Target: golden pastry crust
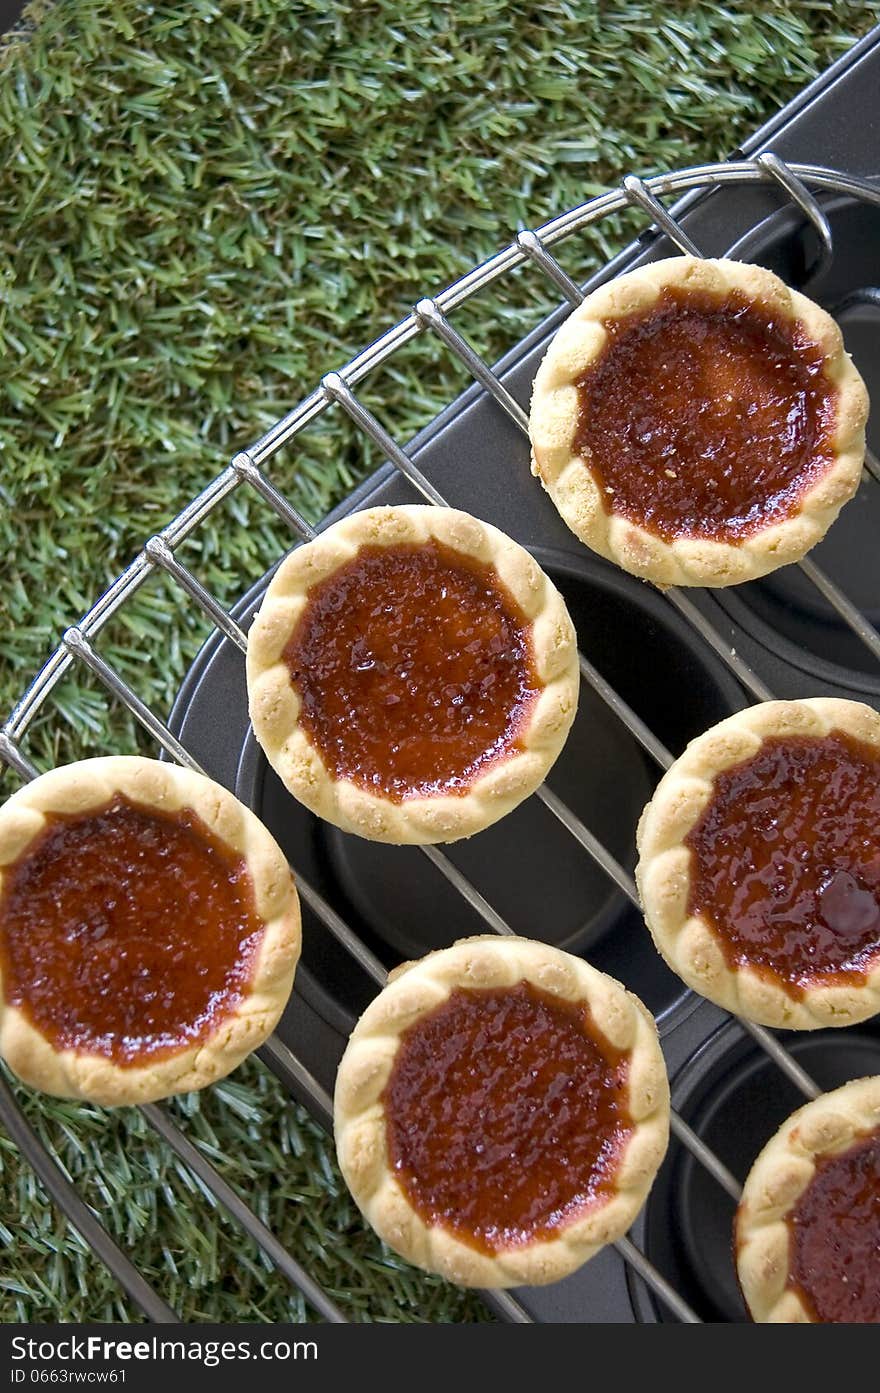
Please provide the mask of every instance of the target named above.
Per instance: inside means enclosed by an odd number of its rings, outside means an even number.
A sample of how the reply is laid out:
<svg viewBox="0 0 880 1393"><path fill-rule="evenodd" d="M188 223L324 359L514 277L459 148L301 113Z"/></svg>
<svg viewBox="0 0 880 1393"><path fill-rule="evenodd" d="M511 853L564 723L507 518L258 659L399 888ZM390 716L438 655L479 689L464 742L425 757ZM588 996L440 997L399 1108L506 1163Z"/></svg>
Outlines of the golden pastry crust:
<svg viewBox="0 0 880 1393"><path fill-rule="evenodd" d="M463 1286L502 1287L545 1284L563 1278L627 1231L641 1208L667 1148L669 1128L669 1086L654 1021L640 1001L617 982L558 949L521 938L487 936L464 940L399 969L358 1022L339 1068L335 1094L335 1137L341 1170L359 1208L378 1235L407 1260ZM629 1052L626 1106L635 1126L622 1158L614 1192L606 1202L560 1228L559 1233L490 1256L468 1245L439 1224L427 1225L408 1200L389 1163L382 1094L391 1073L402 1032L459 988L511 987L523 980L565 1001L586 1001L598 1028L615 1048Z"/></svg>
<svg viewBox="0 0 880 1393"><path fill-rule="evenodd" d="M825 534L843 506L858 490L864 457L868 399L865 384L846 353L838 325L824 310L764 268L731 260L708 260L678 255L626 273L593 291L558 330L539 368L534 385L529 425L532 444L532 466L568 526L587 546L634 575L666 588L671 585L721 587L754 579L803 557ZM832 439L834 459L828 468L803 495L799 509L790 518L772 524L734 544L700 537L680 537L668 542L620 514L606 511L599 487L586 462L572 448L580 417L577 381L602 352L608 337L602 322L649 310L663 290L674 287L719 297L738 290L759 307L800 325L825 354L823 372L837 389L836 424Z"/></svg>
<svg viewBox="0 0 880 1393"><path fill-rule="evenodd" d="M638 861L636 876L644 914L656 946L668 964L692 989L729 1011L766 1026L805 1030L847 1025L864 1020L880 1011L880 964L868 971L864 985L810 983L799 1000L747 965L729 969L714 930L702 917L689 915L691 849L683 843L712 797L713 781L717 774L754 756L765 739L776 737L824 736L840 730L880 751L880 714L858 702L825 697L761 703L734 714L692 741L664 776L643 813L637 832Z"/></svg>
<svg viewBox="0 0 880 1393"><path fill-rule="evenodd" d="M271 582L248 636L247 673L250 714L257 740L287 789L312 812L350 833L394 845L448 842L473 835L505 815L539 787L561 750L576 713L579 678L576 635L562 597L528 552L495 528L463 512L439 507L414 505L368 509L341 520L311 542L294 550L282 563ZM530 622L535 669L543 686L518 742L522 747L495 762L475 778L463 795L410 796L400 804L333 775L299 721L300 702L283 659L283 651L307 605L309 590L355 558L361 547L427 543L430 539L490 566Z"/></svg>
<svg viewBox="0 0 880 1393"><path fill-rule="evenodd" d="M173 1094L202 1088L229 1073L271 1034L289 998L300 950L301 928L298 897L285 856L263 824L227 790L203 776L167 763L136 756L115 756L90 759L51 770L20 789L0 808L0 898L3 892L3 868L15 863L44 828L46 813L78 814L104 808L117 793L147 809L168 813L191 808L226 846L245 859L253 884L256 910L265 925L248 994L207 1038L164 1059L123 1068L104 1056L77 1049L58 1050L17 1007L6 1002L0 979L0 1054L24 1082L47 1093L106 1105L141 1104Z"/></svg>
<svg viewBox="0 0 880 1393"><path fill-rule="evenodd" d="M817 1158L845 1151L860 1138L880 1129L880 1077L867 1077L849 1083L810 1102L790 1116L758 1156L748 1176L737 1213L735 1228L737 1270L742 1291L754 1321L765 1323L815 1323L797 1290L789 1287L790 1237L786 1219L815 1175Z"/></svg>

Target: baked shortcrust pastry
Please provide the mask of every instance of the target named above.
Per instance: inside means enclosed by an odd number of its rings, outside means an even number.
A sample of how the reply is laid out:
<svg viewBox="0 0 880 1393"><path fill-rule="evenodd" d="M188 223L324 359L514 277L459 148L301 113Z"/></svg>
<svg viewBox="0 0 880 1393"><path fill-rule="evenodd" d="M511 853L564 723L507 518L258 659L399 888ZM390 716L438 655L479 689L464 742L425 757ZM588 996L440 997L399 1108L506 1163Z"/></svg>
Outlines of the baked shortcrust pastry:
<svg viewBox="0 0 880 1393"><path fill-rule="evenodd" d="M351 833L389 843L433 843L467 837L503 816L538 787L562 748L576 711L579 676L575 634L561 595L527 552L496 529L462 512L431 506L376 507L347 517L287 557L276 572L249 634L247 664L250 711L257 740L289 791L315 813Z"/></svg>
<svg viewBox="0 0 880 1393"><path fill-rule="evenodd" d="M758 1322L880 1323L880 1076L856 1080L805 1105L787 1120L757 1158L745 1185L735 1225L737 1267L742 1290L753 1318Z"/></svg>
<svg viewBox="0 0 880 1393"><path fill-rule="evenodd" d="M300 949L300 918L297 894L284 855L262 824L227 791L207 778L165 763L138 757L106 757L55 769L17 791L0 810L0 1054L24 1081L47 1092L107 1104L141 1103L206 1085L228 1073L271 1032L289 996Z"/></svg>
<svg viewBox="0 0 880 1393"><path fill-rule="evenodd" d="M636 873L646 919L660 953L692 988L729 1010L765 1025L804 1029L843 1025L866 1019L880 1010L880 715L861 703L825 698L759 704L728 718L693 741L662 779L642 817L637 836L640 859Z"/></svg>
<svg viewBox="0 0 880 1393"><path fill-rule="evenodd" d="M629 272L593 291L560 328L537 372L530 415L533 467L567 524L585 544L628 571L660 585L725 586L753 579L801 557L820 539L858 487L865 449L866 388L844 349L839 327L825 311L763 268L734 261L679 256Z"/></svg>
<svg viewBox="0 0 880 1393"><path fill-rule="evenodd" d="M381 1238L408 1260L464 1286L496 1287L549 1283L568 1274L626 1231L641 1208L667 1147L670 1094L654 1022L640 1001L612 979L559 950L520 938L467 939L398 970L357 1023L339 1069L335 1099L335 1135L342 1172L360 1209Z"/></svg>

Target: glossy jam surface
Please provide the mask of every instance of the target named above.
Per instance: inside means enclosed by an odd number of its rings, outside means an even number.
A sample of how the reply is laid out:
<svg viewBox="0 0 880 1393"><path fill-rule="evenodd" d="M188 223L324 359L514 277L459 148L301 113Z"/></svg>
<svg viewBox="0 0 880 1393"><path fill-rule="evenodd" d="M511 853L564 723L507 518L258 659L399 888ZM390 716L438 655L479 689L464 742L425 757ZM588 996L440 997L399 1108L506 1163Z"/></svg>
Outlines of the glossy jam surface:
<svg viewBox="0 0 880 1393"><path fill-rule="evenodd" d="M411 1204L427 1224L438 1223L481 1252L492 1253L547 1236L609 1196L632 1125L626 1109L627 1059L613 1050L592 1024L586 1006L562 1002L524 982L508 989L460 989L404 1033L384 1095L389 1156L395 1173Z"/></svg>
<svg viewBox="0 0 880 1393"><path fill-rule="evenodd" d="M587 460L601 490L605 511L618 513L668 542L685 535L734 543L797 512L803 492L829 466L836 391L823 371L824 353L796 326L770 318L735 292L722 298L667 288L654 307L642 313L604 322L609 338L602 353L578 382L580 409L574 450Z"/></svg>
<svg viewBox="0 0 880 1393"><path fill-rule="evenodd" d="M123 1067L161 1059L205 1039L249 992L255 956L264 926L256 912L251 878L244 862L235 856L191 810L160 814L134 805L119 795L105 809L78 815L52 815L43 833L13 865L4 869L0 909L0 965L5 995L56 1048L94 1052Z"/></svg>
<svg viewBox="0 0 880 1393"><path fill-rule="evenodd" d="M346 565L310 591L307 607L284 652L292 683L302 699L301 723L335 778L351 780L367 790L399 802L412 795L461 794L491 764L517 748L539 686L534 668L530 625L491 568L437 543L364 548Z"/></svg>
<svg viewBox="0 0 880 1393"><path fill-rule="evenodd" d="M791 1237L790 1286L795 1287L814 1319L824 1323L880 1323L880 1132L875 1132L839 1155L819 1159L816 1173L787 1220Z"/></svg>
<svg viewBox="0 0 880 1393"><path fill-rule="evenodd" d="M815 980L860 983L880 952L880 757L871 747L839 731L822 737L767 738L755 756L715 777L712 797L685 841L692 851L689 914L700 914L713 926L730 968L749 963L783 985L796 998Z"/></svg>

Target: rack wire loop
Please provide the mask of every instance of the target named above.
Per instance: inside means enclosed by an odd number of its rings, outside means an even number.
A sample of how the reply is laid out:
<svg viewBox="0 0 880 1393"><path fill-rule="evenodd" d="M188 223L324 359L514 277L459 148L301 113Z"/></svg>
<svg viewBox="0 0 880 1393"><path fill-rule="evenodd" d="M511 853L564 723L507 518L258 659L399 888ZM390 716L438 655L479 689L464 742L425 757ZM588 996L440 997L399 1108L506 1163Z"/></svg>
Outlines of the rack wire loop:
<svg viewBox="0 0 880 1393"><path fill-rule="evenodd" d="M245 652L247 647L246 635L237 623L192 573L181 563L163 538L158 535L148 539L144 549L148 557L171 576L224 635L231 640L240 651Z"/></svg>
<svg viewBox="0 0 880 1393"><path fill-rule="evenodd" d="M232 466L237 476L255 489L297 536L301 540L311 540L315 535L315 530L301 514L276 487L254 461L249 452L239 452L232 461Z"/></svg>
<svg viewBox="0 0 880 1393"><path fill-rule="evenodd" d="M806 185L781 158L771 151L760 153L756 158L756 163L785 193L806 216L818 235L820 248L817 263L810 269L809 280L819 275L831 264L834 253L833 236L829 220L815 197Z"/></svg>
<svg viewBox="0 0 880 1393"><path fill-rule="evenodd" d="M340 405L356 424L378 447L382 453L414 486L428 502L442 506L446 506L441 494L419 469L376 418L358 399L349 385L339 373L334 372L326 375L321 381L328 398Z"/></svg>
<svg viewBox="0 0 880 1393"><path fill-rule="evenodd" d="M524 230L518 234L516 241L519 249L542 270L561 292L566 300L575 308L583 302L584 294L576 283L547 249L536 232L529 230Z"/></svg>
<svg viewBox="0 0 880 1393"><path fill-rule="evenodd" d="M203 769L165 724L135 692L131 687L94 648L79 627L71 627L64 633L62 641L69 653L78 659L101 680L104 685L122 702L151 736L179 763L199 773L206 773Z"/></svg>
<svg viewBox="0 0 880 1393"><path fill-rule="evenodd" d="M414 312L421 323L433 330L442 341L460 358L472 375L499 403L515 423L524 431L528 432L528 416L507 388L466 340L450 323L433 299L422 299L416 304Z"/></svg>
<svg viewBox="0 0 880 1393"><path fill-rule="evenodd" d="M645 181L633 174L629 174L622 180L622 186L629 202L646 213L656 225L672 242L681 253L697 257L703 255L696 244L650 190Z"/></svg>

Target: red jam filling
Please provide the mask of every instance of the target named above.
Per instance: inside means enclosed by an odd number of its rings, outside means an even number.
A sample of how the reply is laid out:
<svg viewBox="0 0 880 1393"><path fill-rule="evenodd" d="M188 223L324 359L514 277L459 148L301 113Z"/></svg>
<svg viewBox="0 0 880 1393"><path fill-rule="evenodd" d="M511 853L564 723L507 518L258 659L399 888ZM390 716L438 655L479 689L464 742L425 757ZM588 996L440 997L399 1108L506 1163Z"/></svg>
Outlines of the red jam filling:
<svg viewBox="0 0 880 1393"><path fill-rule="evenodd" d="M806 490L830 464L837 392L824 371L824 353L796 324L769 316L736 291L722 297L667 287L651 309L603 323L609 337L603 351L578 382L579 416L574 445L598 483L606 511L619 514L668 542L686 536L735 543L794 515Z"/></svg>
<svg viewBox="0 0 880 1393"><path fill-rule="evenodd" d="M292 682L301 699L301 724L333 775L398 803L412 795L465 794L475 777L521 746L521 738L540 685L534 665L530 623L500 582L494 569L437 543L363 547L356 557L310 591L307 606L283 654Z"/></svg>
<svg viewBox="0 0 880 1393"><path fill-rule="evenodd" d="M633 1125L626 1109L627 1056L614 1050L595 1027L585 1004L565 1003L525 982L507 989L460 989L403 1033L383 1098L389 1158L409 1202L428 1225L440 1224L469 1246L488 1254L549 1236L610 1196Z"/></svg>
<svg viewBox="0 0 880 1393"><path fill-rule="evenodd" d="M795 1289L815 1321L825 1323L880 1323L880 1133L875 1132L839 1155L818 1158L816 1173L787 1219L791 1240L790 1287Z"/></svg>
<svg viewBox="0 0 880 1393"><path fill-rule="evenodd" d="M45 829L15 862L4 869L0 911L0 965L5 996L56 1049L95 1053L124 1068L161 1060L206 1039L247 994L264 925L256 913L252 880L245 864L189 809L169 813L147 810L118 795L106 808L78 815L49 815Z"/></svg>
<svg viewBox="0 0 880 1393"><path fill-rule="evenodd" d="M840 731L824 737L768 738L755 755L715 777L711 799L684 842L692 851L689 914L702 916L713 928L731 970L749 963L798 998L815 981L861 984L880 953L880 759L873 748Z"/></svg>

